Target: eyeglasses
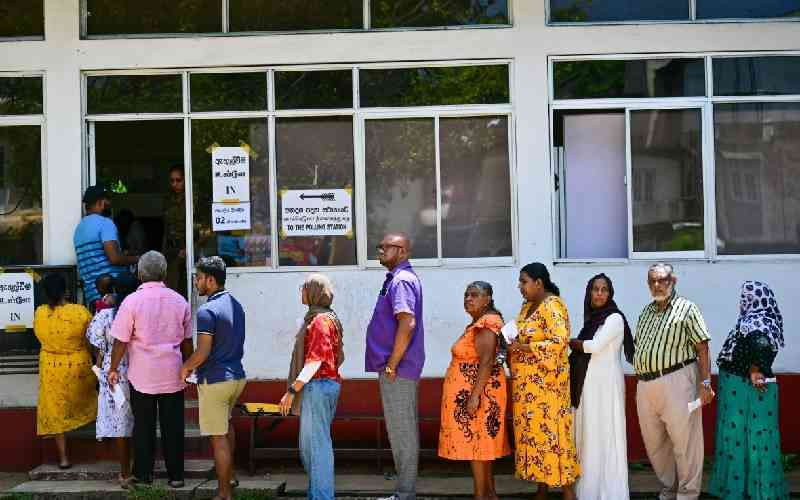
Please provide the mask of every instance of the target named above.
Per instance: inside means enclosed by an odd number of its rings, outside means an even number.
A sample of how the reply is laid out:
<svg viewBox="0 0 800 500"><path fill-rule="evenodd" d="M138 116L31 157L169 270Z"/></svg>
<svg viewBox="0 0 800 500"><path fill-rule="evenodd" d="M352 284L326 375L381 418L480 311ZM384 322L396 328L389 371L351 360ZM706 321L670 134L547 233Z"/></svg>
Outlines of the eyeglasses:
<svg viewBox="0 0 800 500"><path fill-rule="evenodd" d="M656 279L648 279L648 284L651 286L655 286L659 285L662 286L666 286L672 283L672 278L673 277L669 276L667 277Z"/></svg>
<svg viewBox="0 0 800 500"><path fill-rule="evenodd" d="M379 252L384 252L388 250L388 249L392 247L399 248L405 248L401 245L393 244L380 244L376 245L376 250Z"/></svg>

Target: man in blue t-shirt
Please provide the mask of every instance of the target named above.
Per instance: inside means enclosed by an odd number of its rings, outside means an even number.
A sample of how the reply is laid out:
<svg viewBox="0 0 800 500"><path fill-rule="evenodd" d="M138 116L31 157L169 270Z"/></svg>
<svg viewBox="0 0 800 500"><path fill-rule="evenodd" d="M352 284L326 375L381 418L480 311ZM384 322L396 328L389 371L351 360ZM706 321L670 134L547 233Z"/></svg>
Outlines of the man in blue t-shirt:
<svg viewBox="0 0 800 500"><path fill-rule="evenodd" d="M95 281L100 275L108 273L114 276L118 275L126 266L136 264L139 256L123 255L120 249L118 233L116 226L111 218L111 202L109 192L99 185L87 187L83 197L86 215L75 229L73 240L79 272L84 284L84 295L86 304L92 305L100 296L96 288Z"/></svg>
<svg viewBox="0 0 800 500"><path fill-rule="evenodd" d="M186 379L192 371L196 369L199 401L199 422L201 434L210 437L214 453L219 489L218 498L228 499L232 498L231 486L238 483L234 475L233 455L235 448L234 428L229 422L232 409L238 400L246 384L245 374L242 364L245 336L245 313L240 303L224 288L226 279L226 265L219 256L200 258L196 265L195 285L199 295L208 297L207 302L197 309L197 346L191 357L184 363L181 374L182 379Z"/></svg>

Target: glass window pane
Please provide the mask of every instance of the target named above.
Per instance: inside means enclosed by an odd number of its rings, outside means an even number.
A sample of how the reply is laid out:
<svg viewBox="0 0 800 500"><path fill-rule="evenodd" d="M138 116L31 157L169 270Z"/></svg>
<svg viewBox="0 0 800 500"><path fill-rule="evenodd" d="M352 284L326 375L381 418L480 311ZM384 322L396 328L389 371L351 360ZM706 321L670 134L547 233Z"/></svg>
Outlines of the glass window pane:
<svg viewBox="0 0 800 500"><path fill-rule="evenodd" d="M267 81L265 72L254 72L252 73L236 73L214 74L199 73L190 75L190 81L191 111L196 112L223 111L255 111L267 109Z"/></svg>
<svg viewBox="0 0 800 500"><path fill-rule="evenodd" d="M0 115L39 114L43 114L43 82L41 77L0 77Z"/></svg>
<svg viewBox="0 0 800 500"><path fill-rule="evenodd" d="M603 22L638 21L690 20L689 6L689 0L649 0L645 1L637 0L550 0L550 12L551 22Z"/></svg>
<svg viewBox="0 0 800 500"><path fill-rule="evenodd" d="M348 70L333 71L276 72L274 76L276 109L318 109L353 108L352 85L352 71Z"/></svg>
<svg viewBox="0 0 800 500"><path fill-rule="evenodd" d="M705 96L704 59L692 59L613 60L595 60L555 62L554 67L554 94L556 99L620 98L673 97Z"/></svg>
<svg viewBox="0 0 800 500"><path fill-rule="evenodd" d="M491 117L445 118L440 119L440 148L442 239L443 257L459 258L512 256L510 177L508 139L508 119L504 116Z"/></svg>
<svg viewBox="0 0 800 500"><path fill-rule="evenodd" d="M371 0L371 22L373 28L424 27L492 24L509 24L509 15L508 0L459 0L442 2L433 0Z"/></svg>
<svg viewBox="0 0 800 500"><path fill-rule="evenodd" d="M372 260L377 259L375 247L387 232L404 232L413 240L412 258L434 258L438 257L437 240L435 150L434 120L421 119L367 120L365 133L366 167L366 197L368 257Z"/></svg>
<svg viewBox="0 0 800 500"><path fill-rule="evenodd" d="M122 76L91 76L87 78L87 106L89 114L128 113L166 113L182 111L182 84L180 75L126 75Z"/></svg>
<svg viewBox="0 0 800 500"><path fill-rule="evenodd" d="M405 68L391 69L367 69L359 71L361 107L393 107L439 105L485 104L508 103L510 99L508 65L497 65L485 66Z"/></svg>
<svg viewBox="0 0 800 500"><path fill-rule="evenodd" d="M276 145L277 187L280 194L283 190L321 189L350 189L352 194L354 186L353 121L351 116L341 117L307 118L281 118L276 121ZM353 221L353 233L349 236L289 237L279 239L280 266L356 265L355 219ZM283 214L282 198L278 196L278 214ZM351 196L350 214L354 214L355 198Z"/></svg>
<svg viewBox="0 0 800 500"><path fill-rule="evenodd" d="M257 266L271 266L271 233L269 209L269 170L268 127L266 118L252 119L206 120L192 120L192 172L194 211L194 258L219 254L230 267ZM213 232L211 219L212 183L212 151L215 146L238 147L247 144L252 150L250 157L250 188L251 230Z"/></svg>
<svg viewBox="0 0 800 500"><path fill-rule="evenodd" d="M0 38L7 37L44 37L44 0L3 0L0 4Z"/></svg>
<svg viewBox="0 0 800 500"><path fill-rule="evenodd" d="M800 16L800 1L796 0L697 0L697 19L746 18L773 18L796 17Z"/></svg>
<svg viewBox="0 0 800 500"><path fill-rule="evenodd" d="M222 31L222 0L163 1L159 0L142 0L130 1L108 0L87 0L87 35L183 33L209 33Z"/></svg>
<svg viewBox="0 0 800 500"><path fill-rule="evenodd" d="M789 253L800 254L800 102L786 103L762 103L718 104L714 106L717 234L717 252L722 255L777 254Z"/></svg>
<svg viewBox="0 0 800 500"><path fill-rule="evenodd" d="M293 31L312 30L357 29L363 28L363 0L338 0L333 2L326 0L229 0L230 32L258 31Z"/></svg>
<svg viewBox="0 0 800 500"><path fill-rule="evenodd" d="M704 237L701 120L700 109L678 110L647 110L630 112L630 126L633 214L633 252L666 252L704 250Z"/></svg>
<svg viewBox="0 0 800 500"><path fill-rule="evenodd" d="M753 57L719 58L713 59L714 88L714 94L720 96L773 95L800 94L800 57L784 56L773 56L771 57Z"/></svg>
<svg viewBox="0 0 800 500"><path fill-rule="evenodd" d="M10 126L0 128L0 265L43 264L43 256L41 154L41 131L39 126Z"/></svg>

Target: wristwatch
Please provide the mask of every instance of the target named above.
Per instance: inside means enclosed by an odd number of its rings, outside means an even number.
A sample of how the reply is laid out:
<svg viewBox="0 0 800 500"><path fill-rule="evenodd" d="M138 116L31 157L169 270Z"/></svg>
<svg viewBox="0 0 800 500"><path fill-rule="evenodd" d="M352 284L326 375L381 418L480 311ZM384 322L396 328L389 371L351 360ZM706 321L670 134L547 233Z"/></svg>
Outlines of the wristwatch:
<svg viewBox="0 0 800 500"><path fill-rule="evenodd" d="M296 395L298 391L294 388L293 384L290 384L287 390L288 393L294 395Z"/></svg>
<svg viewBox="0 0 800 500"><path fill-rule="evenodd" d="M706 379L702 381L702 385L707 388L711 388L711 381L710 379Z"/></svg>
<svg viewBox="0 0 800 500"><path fill-rule="evenodd" d="M395 372L395 370L389 366L387 364L384 369L384 373L388 375L393 375Z"/></svg>

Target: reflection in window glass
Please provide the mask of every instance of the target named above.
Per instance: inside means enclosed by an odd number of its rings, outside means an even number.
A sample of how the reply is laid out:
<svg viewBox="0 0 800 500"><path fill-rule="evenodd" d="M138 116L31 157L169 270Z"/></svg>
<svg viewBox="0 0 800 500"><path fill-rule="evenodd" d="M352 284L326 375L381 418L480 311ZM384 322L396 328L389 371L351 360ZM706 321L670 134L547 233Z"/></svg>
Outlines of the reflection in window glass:
<svg viewBox="0 0 800 500"><path fill-rule="evenodd" d="M191 111L196 112L225 111L255 111L267 109L267 81L265 72L253 72L251 73L232 73L216 74L196 73L190 75L190 81Z"/></svg>
<svg viewBox="0 0 800 500"><path fill-rule="evenodd" d="M509 15L508 0L457 0L453 1L417 0L370 0L372 28L425 27L497 24L509 24Z"/></svg>
<svg viewBox="0 0 800 500"><path fill-rule="evenodd" d="M222 0L163 1L159 0L142 0L130 1L108 0L87 0L87 35L186 33L209 33L222 31Z"/></svg>
<svg viewBox="0 0 800 500"><path fill-rule="evenodd" d="M359 72L361 107L391 107L478 104L497 104L510 102L508 66L504 65L407 68L387 69L364 69Z"/></svg>
<svg viewBox="0 0 800 500"><path fill-rule="evenodd" d="M269 206L269 167L268 130L266 118L253 119L207 120L192 120L192 174L194 209L194 258L219 254L229 267L258 266L271 266L271 240ZM251 230L213 232L211 214L212 187L211 164L213 146L235 147L244 145L250 146L250 180Z"/></svg>
<svg viewBox="0 0 800 500"><path fill-rule="evenodd" d="M714 106L715 136L715 167L717 230L717 250L720 255L736 255L800 253L800 140L800 103L760 103L718 104Z"/></svg>
<svg viewBox="0 0 800 500"><path fill-rule="evenodd" d="M748 18L771 18L800 17L800 1L795 0L697 0L697 19Z"/></svg>
<svg viewBox="0 0 800 500"><path fill-rule="evenodd" d="M550 17L552 22L600 22L643 21L689 20L690 16L689 7L689 0L649 0L645 1L633 0L550 0Z"/></svg>
<svg viewBox="0 0 800 500"><path fill-rule="evenodd" d="M3 0L0 4L0 38L35 37L44 37L44 0Z"/></svg>
<svg viewBox="0 0 800 500"><path fill-rule="evenodd" d="M615 98L675 97L705 96L705 88L704 63L702 58L692 59L613 60L592 60L555 62L554 67L554 93L556 99Z"/></svg>
<svg viewBox="0 0 800 500"><path fill-rule="evenodd" d="M499 117L445 118L440 119L440 148L442 239L443 258L512 256L509 150L508 145L508 120L506 116Z"/></svg>
<svg viewBox="0 0 800 500"><path fill-rule="evenodd" d="M633 252L663 252L704 250L701 124L700 109L682 110L647 110L630 112L630 132L632 180Z"/></svg>
<svg viewBox="0 0 800 500"><path fill-rule="evenodd" d="M713 59L714 88L714 94L721 96L772 95L800 94L800 57L794 56L770 56L768 57L751 57L717 58Z"/></svg>
<svg viewBox="0 0 800 500"><path fill-rule="evenodd" d="M41 77L0 77L0 115L37 114L43 114L43 85Z"/></svg>
<svg viewBox="0 0 800 500"><path fill-rule="evenodd" d="M41 157L41 132L39 126L10 126L0 128L0 265L4 266L14 264L43 264L43 255Z"/></svg>
<svg viewBox="0 0 800 500"><path fill-rule="evenodd" d="M363 0L290 0L229 0L230 32L257 31L288 31L346 29L363 29Z"/></svg>
<svg viewBox="0 0 800 500"><path fill-rule="evenodd" d="M353 108L352 85L352 70L347 70L328 71L278 72L274 73L276 109L320 109Z"/></svg>
<svg viewBox="0 0 800 500"><path fill-rule="evenodd" d="M320 189L350 189L353 193L354 183L353 117L341 117L309 118L281 118L276 121L276 142L277 188L279 193L285 190ZM280 266L355 265L356 259L355 223L353 225L353 234L349 236L289 237L279 239ZM278 214L283 214L282 199L278 197ZM352 197L351 213L352 215L356 198ZM308 141L308 137L314 137L313 141Z"/></svg>
<svg viewBox="0 0 800 500"><path fill-rule="evenodd" d="M434 119L396 119L392 120L367 120L365 130L367 239L368 255L371 260L377 259L375 248L386 232L403 232L409 235L413 244L412 258L434 258L438 257L437 236L435 151Z"/></svg>
<svg viewBox="0 0 800 500"><path fill-rule="evenodd" d="M87 81L87 104L88 114L129 113L166 113L182 111L182 84L180 75L122 75L118 76L88 76Z"/></svg>

